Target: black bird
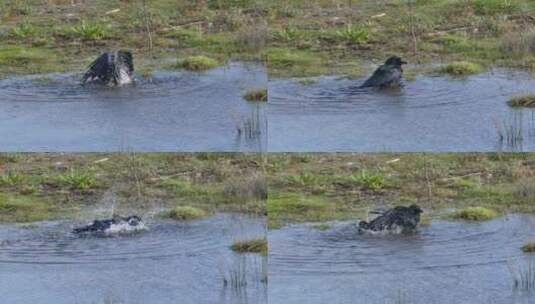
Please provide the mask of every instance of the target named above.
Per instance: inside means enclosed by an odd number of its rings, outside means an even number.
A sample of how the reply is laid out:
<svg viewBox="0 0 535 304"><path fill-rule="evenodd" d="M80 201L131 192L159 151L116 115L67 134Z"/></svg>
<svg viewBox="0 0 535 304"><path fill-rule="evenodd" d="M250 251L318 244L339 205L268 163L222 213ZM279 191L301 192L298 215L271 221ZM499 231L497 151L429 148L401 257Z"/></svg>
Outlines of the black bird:
<svg viewBox="0 0 535 304"><path fill-rule="evenodd" d="M131 52L123 50L116 50L104 53L101 55L89 66L87 72L83 75L82 84L92 83L110 86L119 86L133 82L134 63L133 65L133 56Z"/></svg>
<svg viewBox="0 0 535 304"><path fill-rule="evenodd" d="M102 233L106 234L115 233L127 232L141 230L145 229L145 226L140 217L135 215L126 217L115 215L110 219L98 220L94 220L91 224L73 229L73 233L77 234L96 233Z"/></svg>
<svg viewBox="0 0 535 304"><path fill-rule="evenodd" d="M396 231L403 232L415 230L420 220L420 215L423 211L418 205L412 205L408 207L398 206L385 212L381 215L370 222L363 221L359 222L359 232L369 231L373 231L377 232L382 231Z"/></svg>
<svg viewBox="0 0 535 304"><path fill-rule="evenodd" d="M401 66L408 63L404 61L399 57L393 56L386 60L385 64L378 67L370 78L365 81L361 86L361 88L374 87L378 88L395 87L400 85L403 70Z"/></svg>

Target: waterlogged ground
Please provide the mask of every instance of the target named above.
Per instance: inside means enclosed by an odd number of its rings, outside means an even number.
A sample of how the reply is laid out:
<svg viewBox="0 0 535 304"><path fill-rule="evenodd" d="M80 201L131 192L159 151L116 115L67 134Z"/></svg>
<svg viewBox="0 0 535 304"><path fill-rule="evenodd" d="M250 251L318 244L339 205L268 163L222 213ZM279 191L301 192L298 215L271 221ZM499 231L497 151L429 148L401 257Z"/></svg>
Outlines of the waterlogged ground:
<svg viewBox="0 0 535 304"><path fill-rule="evenodd" d="M228 247L236 239L264 236L265 230L264 219L232 214L220 214L203 220L182 223L170 221L148 221L149 230L135 235L112 237L94 237L80 238L70 233L74 222L45 222L27 226L0 224L0 291L3 303L120 303L267 303L267 291L262 272L266 270L266 258L256 254L235 254ZM246 286L238 288L223 284L224 278L229 278L238 268L248 281Z"/></svg>
<svg viewBox="0 0 535 304"><path fill-rule="evenodd" d="M527 215L511 215L488 222L476 223L436 220L421 227L418 233L413 235L392 235L386 236L358 235L354 223L337 223L328 230L322 231L307 225L296 225L269 232L270 251L269 256L269 302L275 304L308 303L365 303L369 304L402 303L416 303L525 304L532 303L535 291L529 292L513 291L508 261L517 268L530 262L535 262L535 256L522 253L520 248L527 239L534 236L535 226L535 217Z"/></svg>
<svg viewBox="0 0 535 304"><path fill-rule="evenodd" d="M269 79L269 106L268 110L269 124L268 139L270 151L424 151L494 151L501 150L530 151L535 150L535 116L533 110L513 110L506 103L510 96L520 93L532 92L535 82L533 76L523 72L499 69L495 69L485 73L464 78L452 78L448 76L419 76L414 80L406 81L404 89L381 92L358 89L364 79L344 79L334 76L303 79ZM497 133L502 133L504 138L500 141Z"/></svg>
<svg viewBox="0 0 535 304"><path fill-rule="evenodd" d="M110 151L125 150L148 151L258 151L266 149L266 119L261 105L246 102L242 97L245 90L266 86L267 78L264 67L260 65L232 62L228 65L201 73L183 71L171 72L158 71L149 79L140 78L136 85L115 89L81 87L79 83L80 74L53 74L25 77L14 77L0 80L0 145L4 151Z"/></svg>

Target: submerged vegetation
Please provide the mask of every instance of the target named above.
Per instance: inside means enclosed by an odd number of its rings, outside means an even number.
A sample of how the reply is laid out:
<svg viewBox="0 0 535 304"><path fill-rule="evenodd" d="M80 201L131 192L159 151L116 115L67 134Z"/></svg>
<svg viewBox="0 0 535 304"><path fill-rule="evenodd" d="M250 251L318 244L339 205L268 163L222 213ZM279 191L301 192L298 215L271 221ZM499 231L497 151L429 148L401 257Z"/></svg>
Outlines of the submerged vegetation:
<svg viewBox="0 0 535 304"><path fill-rule="evenodd" d="M264 102L268 100L268 90L265 88L259 88L257 89L253 89L246 92L243 97L247 100L250 101L264 101Z"/></svg>
<svg viewBox="0 0 535 304"><path fill-rule="evenodd" d="M531 291L535 290L535 264L531 261L524 263L516 263L513 261L509 261L508 264L509 270L511 274L513 282L513 287L516 289L526 291Z"/></svg>
<svg viewBox="0 0 535 304"><path fill-rule="evenodd" d="M499 215L495 211L488 208L482 207L468 207L463 209L455 211L448 215L449 218L455 219L459 219L473 221L483 221L492 219L497 217Z"/></svg>
<svg viewBox="0 0 535 304"><path fill-rule="evenodd" d="M524 95L520 95L512 97L508 102L509 105L513 107L535 107L535 94L528 94Z"/></svg>
<svg viewBox="0 0 535 304"><path fill-rule="evenodd" d="M153 153L143 154L121 153L110 154L100 153L74 154L0 154L0 221L25 222L73 215L83 208L108 207L112 204L117 212L130 213L134 210L145 211L164 209L171 210L163 214L173 218L185 220L198 217L205 213L218 212L241 212L261 215L265 215L267 191L262 168L263 160L261 156L242 154L183 154Z"/></svg>
<svg viewBox="0 0 535 304"><path fill-rule="evenodd" d="M263 255L267 255L268 246L266 237L260 238L244 240L235 240L231 246L231 249L236 252L243 253L259 253Z"/></svg>
<svg viewBox="0 0 535 304"><path fill-rule="evenodd" d="M531 253L535 252L535 240L531 240L533 241L529 241L524 244L521 249L522 249L522 251L527 253Z"/></svg>

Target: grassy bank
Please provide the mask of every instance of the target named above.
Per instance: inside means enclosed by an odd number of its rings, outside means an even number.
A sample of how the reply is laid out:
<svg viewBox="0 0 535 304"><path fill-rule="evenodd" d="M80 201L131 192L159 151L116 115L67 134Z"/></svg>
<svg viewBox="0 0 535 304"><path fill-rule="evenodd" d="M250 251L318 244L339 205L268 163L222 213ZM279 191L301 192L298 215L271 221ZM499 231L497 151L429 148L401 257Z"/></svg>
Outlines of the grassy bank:
<svg viewBox="0 0 535 304"><path fill-rule="evenodd" d="M287 222L320 221L343 219L366 218L368 211L381 207L400 205L418 204L426 209L426 215L442 212L442 208L486 207L499 212L535 212L535 154L428 154L406 153L404 154L271 154L268 158L267 172L269 188L268 209L270 227L275 228Z"/></svg>
<svg viewBox="0 0 535 304"><path fill-rule="evenodd" d="M535 2L528 0L413 0L388 0L384 1L364 0L328 0L296 1L278 0L272 2L269 11L270 39L268 51L269 71L273 76L309 76L323 74L361 74L371 69L370 60L376 63L383 62L386 57L393 54L401 55L411 63L469 61L484 65L493 64L531 69L535 69L535 17Z"/></svg>
<svg viewBox="0 0 535 304"><path fill-rule="evenodd" d="M129 1L113 0L106 1L100 0L83 1L77 0L9 0L0 2L0 76L15 73L37 73L54 71L79 70L88 64L103 50L115 48L132 49L137 63L141 70L170 64L160 59L175 59L179 60L192 55L204 55L222 62L232 58L249 60L261 58L260 53L266 39L266 11L262 6L263 1L226 1L208 0L204 1L136 0Z"/></svg>
<svg viewBox="0 0 535 304"><path fill-rule="evenodd" d="M0 154L0 221L33 221L74 215L78 211L85 208L110 208L114 204L117 212L130 212L134 210L148 211L162 209L173 210L173 215L179 218L191 210L208 214L217 211L243 212L257 214L265 214L266 183L262 173L263 161L260 156L243 154L169 154L165 153L137 154Z"/></svg>

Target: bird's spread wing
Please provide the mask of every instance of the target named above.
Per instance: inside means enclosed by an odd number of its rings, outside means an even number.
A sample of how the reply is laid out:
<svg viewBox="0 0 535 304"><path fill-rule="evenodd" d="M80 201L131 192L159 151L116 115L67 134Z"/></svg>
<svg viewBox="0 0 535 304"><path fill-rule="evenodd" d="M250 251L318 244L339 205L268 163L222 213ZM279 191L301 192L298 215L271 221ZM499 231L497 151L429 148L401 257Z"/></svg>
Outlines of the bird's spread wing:
<svg viewBox="0 0 535 304"><path fill-rule="evenodd" d="M132 73L134 71L134 67L132 53L131 53L127 51L119 51L118 56L122 63L123 62L126 66L127 64L130 73Z"/></svg>
<svg viewBox="0 0 535 304"><path fill-rule="evenodd" d="M108 59L108 55L105 53L100 56L94 61L89 66L87 71L84 75L82 81L82 83L86 83L89 79L93 80L101 77L107 74L107 71L109 67Z"/></svg>

